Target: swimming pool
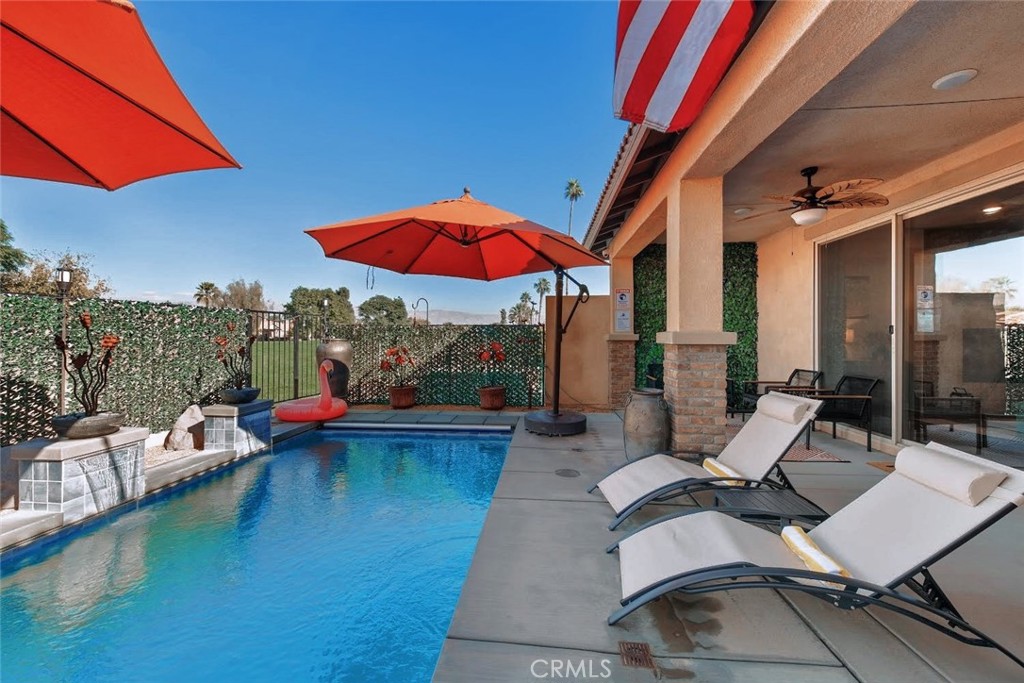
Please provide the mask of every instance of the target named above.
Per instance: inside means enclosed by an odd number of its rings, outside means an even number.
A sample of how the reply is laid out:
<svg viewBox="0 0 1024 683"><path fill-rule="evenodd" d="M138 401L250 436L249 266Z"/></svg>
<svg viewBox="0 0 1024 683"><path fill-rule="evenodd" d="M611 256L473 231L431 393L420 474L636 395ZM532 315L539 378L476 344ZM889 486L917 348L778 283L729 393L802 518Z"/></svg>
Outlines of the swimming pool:
<svg viewBox="0 0 1024 683"><path fill-rule="evenodd" d="M320 431L289 440L272 456L263 456L69 537L6 556L2 570L0 678L6 681L402 681L429 681L508 448L508 436L410 433L395 435Z"/></svg>

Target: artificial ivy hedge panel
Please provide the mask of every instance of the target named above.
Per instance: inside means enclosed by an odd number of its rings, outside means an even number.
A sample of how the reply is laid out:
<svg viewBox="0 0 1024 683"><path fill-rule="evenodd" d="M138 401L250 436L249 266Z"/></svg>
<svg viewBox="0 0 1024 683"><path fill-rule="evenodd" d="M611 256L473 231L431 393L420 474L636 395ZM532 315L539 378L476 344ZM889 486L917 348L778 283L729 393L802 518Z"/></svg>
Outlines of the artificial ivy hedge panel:
<svg viewBox="0 0 1024 683"><path fill-rule="evenodd" d="M757 366L757 256L755 243L725 243L723 256L723 330L737 332L737 343L729 347L727 353L727 376L740 380L756 380ZM636 386L646 386L647 364L663 362L663 347L655 341L657 333L666 330L666 253L664 245L653 244L647 247L634 258L635 316L635 330L639 337L636 348Z"/></svg>
<svg viewBox="0 0 1024 683"><path fill-rule="evenodd" d="M91 312L94 340L107 333L121 337L109 373L109 384L101 397L100 409L127 413L126 424L146 426L154 431L167 430L190 403L211 404L218 390L227 384L223 367L216 359L213 338L225 332L228 321L245 330L245 311L207 309L181 305L126 301L89 299L68 301L68 338L73 352L85 350L85 334L78 317L83 310ZM48 296L4 295L0 297L0 410L3 416L0 438L5 446L39 436L55 437L48 420L58 413L59 357L53 338L61 333L61 302ZM65 412L76 412L81 409L71 392L70 378Z"/></svg>
<svg viewBox="0 0 1024 683"><path fill-rule="evenodd" d="M395 377L379 369L388 347L407 346L416 362L408 382L417 386L416 403L428 405L478 405L478 387L503 384L506 388L506 403L511 406L541 405L544 393L544 336L542 327L529 325L476 325L388 326L372 325L350 325L332 329L332 336L350 340L353 346L353 363L349 384L350 402L380 404L389 402L388 387L394 384ZM493 341L500 342L507 358L493 374L484 372L478 359L480 347Z"/></svg>

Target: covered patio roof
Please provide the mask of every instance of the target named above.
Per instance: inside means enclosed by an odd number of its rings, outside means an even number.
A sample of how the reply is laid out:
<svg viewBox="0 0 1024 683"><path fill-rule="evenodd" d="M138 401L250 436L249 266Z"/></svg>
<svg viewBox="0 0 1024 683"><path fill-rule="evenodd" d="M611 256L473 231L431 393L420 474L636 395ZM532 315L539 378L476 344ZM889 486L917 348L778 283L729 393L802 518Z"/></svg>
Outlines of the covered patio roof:
<svg viewBox="0 0 1024 683"><path fill-rule="evenodd" d="M857 177L882 178L887 182L875 190L890 197L892 205L915 196L916 170L974 145L976 158L1020 145L1024 123L1024 82L1017 71L1024 60L1024 17L1016 3L934 2L895 2L887 3L778 3L770 10L693 128L672 137L632 126L626 134L583 243L596 252L619 250L659 208L671 180L724 175L724 236L727 241L751 241L793 226L785 211L747 219L783 206L764 201L763 194L789 194L804 185L799 169L818 165L817 185ZM809 237L891 210L883 208L830 211L827 221L805 233ZM974 80L954 90L933 90L935 79L964 68L979 72ZM645 227L641 242L650 243L653 231ZM631 244L628 253L635 253L643 245ZM657 179L664 168L671 179Z"/></svg>

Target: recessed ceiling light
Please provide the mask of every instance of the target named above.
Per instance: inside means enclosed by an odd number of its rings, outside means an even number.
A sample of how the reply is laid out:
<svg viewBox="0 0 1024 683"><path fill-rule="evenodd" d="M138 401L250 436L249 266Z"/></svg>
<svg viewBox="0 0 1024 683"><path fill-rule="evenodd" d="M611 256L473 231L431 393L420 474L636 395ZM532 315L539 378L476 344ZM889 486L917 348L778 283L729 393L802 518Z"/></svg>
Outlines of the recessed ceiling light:
<svg viewBox="0 0 1024 683"><path fill-rule="evenodd" d="M742 216L750 214L754 210L749 207L740 207L733 210L733 213L738 216Z"/></svg>
<svg viewBox="0 0 1024 683"><path fill-rule="evenodd" d="M949 90L959 87L973 80L977 76L978 71L974 69L966 69L944 75L932 83L931 87L936 90L942 91Z"/></svg>
<svg viewBox="0 0 1024 683"><path fill-rule="evenodd" d="M987 215L992 215L997 213L1002 210L1002 206L991 206L983 209L982 212Z"/></svg>

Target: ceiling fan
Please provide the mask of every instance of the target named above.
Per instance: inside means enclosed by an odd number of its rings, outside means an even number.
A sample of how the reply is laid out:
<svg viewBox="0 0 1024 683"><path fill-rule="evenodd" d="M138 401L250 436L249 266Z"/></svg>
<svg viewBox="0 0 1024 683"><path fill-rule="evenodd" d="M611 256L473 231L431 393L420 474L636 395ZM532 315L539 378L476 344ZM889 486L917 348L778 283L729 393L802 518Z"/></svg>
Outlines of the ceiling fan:
<svg viewBox="0 0 1024 683"><path fill-rule="evenodd" d="M739 220L748 220L781 211L792 211L791 217L797 225L812 225L824 219L829 208L857 208L886 206L889 200L883 195L864 191L875 187L882 183L881 179L866 178L845 180L824 186L817 186L812 183L812 178L818 171L818 166L803 168L800 173L807 181L807 185L790 195L764 195L765 199L775 202L786 203L790 205L775 211L765 212L745 217Z"/></svg>

